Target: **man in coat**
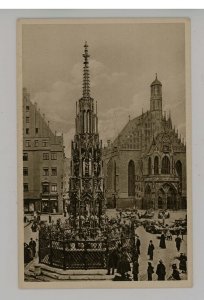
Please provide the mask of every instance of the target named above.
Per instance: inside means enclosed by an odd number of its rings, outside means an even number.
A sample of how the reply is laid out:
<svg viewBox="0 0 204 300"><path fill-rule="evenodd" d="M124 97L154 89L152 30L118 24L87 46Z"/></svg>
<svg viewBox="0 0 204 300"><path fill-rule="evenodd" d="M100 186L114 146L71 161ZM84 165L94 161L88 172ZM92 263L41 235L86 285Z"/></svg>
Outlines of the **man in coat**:
<svg viewBox="0 0 204 300"><path fill-rule="evenodd" d="M148 251L149 259L152 260L153 260L153 258L154 246L152 241L151 239L148 247Z"/></svg>
<svg viewBox="0 0 204 300"><path fill-rule="evenodd" d="M164 265L162 260L160 258L159 263L157 266L156 275L157 273L158 279L159 280L165 280L166 270L166 269L165 265Z"/></svg>
<svg viewBox="0 0 204 300"><path fill-rule="evenodd" d="M180 250L180 248L182 240L179 236L178 234L176 238L177 239L175 239L177 251L179 252Z"/></svg>
<svg viewBox="0 0 204 300"><path fill-rule="evenodd" d="M152 276L154 272L154 268L151 263L152 262L148 262L147 275L148 273L148 281L152 281Z"/></svg>
<svg viewBox="0 0 204 300"><path fill-rule="evenodd" d="M179 258L178 258L180 262L179 265L179 269L180 269L182 273L186 273L187 271L187 256L183 253L181 253Z"/></svg>

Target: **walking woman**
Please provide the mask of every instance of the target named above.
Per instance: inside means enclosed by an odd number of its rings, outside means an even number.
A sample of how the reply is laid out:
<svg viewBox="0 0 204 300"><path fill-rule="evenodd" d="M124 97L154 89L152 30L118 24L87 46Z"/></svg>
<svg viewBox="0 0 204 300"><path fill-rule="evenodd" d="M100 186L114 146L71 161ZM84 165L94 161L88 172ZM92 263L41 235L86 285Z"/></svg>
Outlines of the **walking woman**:
<svg viewBox="0 0 204 300"><path fill-rule="evenodd" d="M147 254L149 255L149 259L152 260L153 260L154 245L153 244L153 243L151 239L148 247L148 253Z"/></svg>
<svg viewBox="0 0 204 300"><path fill-rule="evenodd" d="M160 238L160 242L159 247L163 249L166 249L165 236L163 232L162 233Z"/></svg>

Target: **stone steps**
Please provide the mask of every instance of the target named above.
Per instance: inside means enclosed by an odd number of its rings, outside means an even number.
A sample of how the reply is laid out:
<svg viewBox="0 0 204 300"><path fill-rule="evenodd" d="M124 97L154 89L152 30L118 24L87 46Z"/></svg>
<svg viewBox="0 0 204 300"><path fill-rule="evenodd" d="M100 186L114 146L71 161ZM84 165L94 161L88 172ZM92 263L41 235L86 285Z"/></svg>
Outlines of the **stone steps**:
<svg viewBox="0 0 204 300"><path fill-rule="evenodd" d="M34 265L30 266L29 270L27 270L26 275L29 276L37 278L40 277L45 277L49 282L49 279L53 280L63 280L61 281L69 280L73 280L71 281L78 280L107 280L112 280L114 276L115 275L106 275L107 271L108 270L102 269L81 270L64 270L56 268L52 268L52 267L40 264L39 265L41 268L41 275L36 275L35 273L35 269Z"/></svg>

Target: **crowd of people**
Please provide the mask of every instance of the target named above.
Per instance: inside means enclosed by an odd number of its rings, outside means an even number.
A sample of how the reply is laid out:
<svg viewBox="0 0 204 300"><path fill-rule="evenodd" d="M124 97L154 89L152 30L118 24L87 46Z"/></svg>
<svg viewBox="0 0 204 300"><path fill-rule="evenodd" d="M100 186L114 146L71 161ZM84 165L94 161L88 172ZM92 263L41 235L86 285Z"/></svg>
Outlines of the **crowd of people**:
<svg viewBox="0 0 204 300"><path fill-rule="evenodd" d="M132 265L126 251L126 249L121 247L121 245L115 249L109 254L108 263L108 270L107 275L114 275L115 271L119 274L115 276L113 280L118 280L127 281L132 280L137 281L139 280L140 268L139 259L140 261L140 240L138 236L136 236L135 250L133 253ZM176 263L172 264L172 275L167 278L166 266L161 258L156 266L156 270L153 269L155 268L152 264L154 252L155 247L152 240L150 240L147 250L147 255L149 256L149 260L147 264L147 280L152 282L154 272L157 276L157 280L181 280L181 274L187 272L187 256L183 253L179 253L181 254L177 258L179 261L179 268ZM160 248L163 248L163 240L161 245L160 241Z"/></svg>
<svg viewBox="0 0 204 300"><path fill-rule="evenodd" d="M46 234L52 233L53 237L60 240L62 236L68 241L72 241L72 249L83 249L84 244L83 241L113 241L113 246L109 248L107 259L107 275L115 275L113 280L132 280L136 281L140 280L140 261L142 260L140 251L141 241L137 233L137 228L141 226L141 222L138 222L138 216L137 212L128 218L124 218L120 211L115 217L109 217L106 215L101 216L100 221L97 216L92 215L87 217L81 216L77 216L75 219L73 216L69 216L62 221L60 218L55 221L50 219L49 223L41 221L40 215L35 215L32 224L34 231L41 229ZM172 274L168 279L167 276L166 267L161 258L157 265L153 265L155 246L152 240L150 240L147 249L147 254L148 258L147 262L146 277L148 281L153 280L153 274L157 274L157 280L165 280L170 279L177 280L181 279L180 275L187 272L187 258L183 252L177 257L179 261L179 266L173 262L172 267ZM166 249L166 240L172 240L172 236L166 231L160 235L159 247L162 249ZM175 246L179 254L182 241L182 239L178 233L175 239ZM36 243L32 240L29 245L30 246L34 258L36 250ZM96 243L97 247L101 246L104 243Z"/></svg>

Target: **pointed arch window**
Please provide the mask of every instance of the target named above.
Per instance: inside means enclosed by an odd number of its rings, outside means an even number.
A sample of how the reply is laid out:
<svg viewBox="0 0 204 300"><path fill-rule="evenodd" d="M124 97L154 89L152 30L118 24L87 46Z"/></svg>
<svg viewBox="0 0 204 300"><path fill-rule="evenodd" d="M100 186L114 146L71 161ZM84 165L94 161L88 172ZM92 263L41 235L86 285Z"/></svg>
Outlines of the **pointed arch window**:
<svg viewBox="0 0 204 300"><path fill-rule="evenodd" d="M128 196L135 196L135 165L133 161L131 160L128 165Z"/></svg>
<svg viewBox="0 0 204 300"><path fill-rule="evenodd" d="M148 162L148 174L151 175L152 173L152 168L151 157L149 157Z"/></svg>
<svg viewBox="0 0 204 300"><path fill-rule="evenodd" d="M159 174L159 159L157 155L154 159L154 174L157 175Z"/></svg>
<svg viewBox="0 0 204 300"><path fill-rule="evenodd" d="M182 178L182 164L180 160L179 159L176 163L176 171L178 176Z"/></svg>
<svg viewBox="0 0 204 300"><path fill-rule="evenodd" d="M166 156L164 156L162 160L162 166L161 173L164 174L170 174L170 161L168 157Z"/></svg>

